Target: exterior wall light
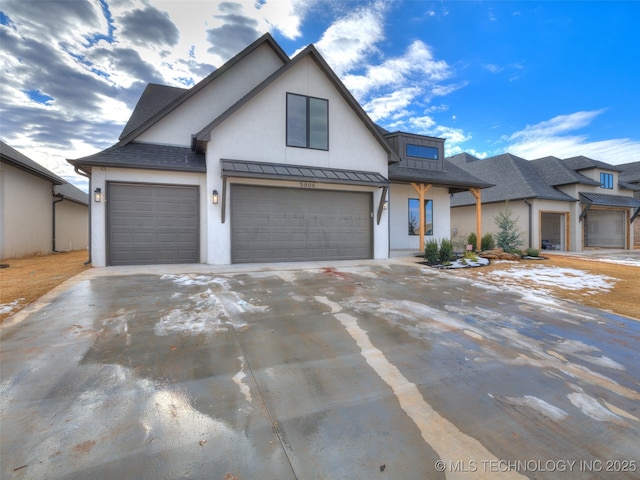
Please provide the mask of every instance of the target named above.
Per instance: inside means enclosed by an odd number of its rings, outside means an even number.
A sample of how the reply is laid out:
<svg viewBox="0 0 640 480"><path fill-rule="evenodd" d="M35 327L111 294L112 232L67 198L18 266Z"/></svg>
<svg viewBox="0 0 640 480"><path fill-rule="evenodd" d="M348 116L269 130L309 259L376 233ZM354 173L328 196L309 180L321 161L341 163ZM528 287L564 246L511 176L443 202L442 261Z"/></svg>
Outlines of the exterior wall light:
<svg viewBox="0 0 640 480"><path fill-rule="evenodd" d="M388 202L389 204L388 200L385 200L383 205L383 209L386 210L388 209Z"/></svg>
<svg viewBox="0 0 640 480"><path fill-rule="evenodd" d="M212 203L214 204L218 204L219 199L219 195L217 190L213 190L212 195Z"/></svg>
<svg viewBox="0 0 640 480"><path fill-rule="evenodd" d="M99 187L94 190L94 200L96 203L100 203L102 199L102 194L101 187L100 189Z"/></svg>

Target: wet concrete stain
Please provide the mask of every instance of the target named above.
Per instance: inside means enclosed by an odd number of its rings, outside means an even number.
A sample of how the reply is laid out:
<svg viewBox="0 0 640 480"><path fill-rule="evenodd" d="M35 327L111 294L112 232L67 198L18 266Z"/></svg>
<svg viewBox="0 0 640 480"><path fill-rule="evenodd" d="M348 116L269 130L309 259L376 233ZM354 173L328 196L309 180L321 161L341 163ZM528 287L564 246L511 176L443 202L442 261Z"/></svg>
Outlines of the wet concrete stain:
<svg viewBox="0 0 640 480"><path fill-rule="evenodd" d="M99 276L81 284L16 327L1 331L1 477L46 478L52 473L64 478L145 477L221 478L230 471L239 478L375 478L383 464L386 478L518 478L637 478L633 472L563 472L466 472L436 469L436 460L445 460L448 467L497 460L632 460L640 458L640 370L637 322L550 298L536 300L505 289L475 284L412 265L388 264L218 275L204 274Z"/></svg>

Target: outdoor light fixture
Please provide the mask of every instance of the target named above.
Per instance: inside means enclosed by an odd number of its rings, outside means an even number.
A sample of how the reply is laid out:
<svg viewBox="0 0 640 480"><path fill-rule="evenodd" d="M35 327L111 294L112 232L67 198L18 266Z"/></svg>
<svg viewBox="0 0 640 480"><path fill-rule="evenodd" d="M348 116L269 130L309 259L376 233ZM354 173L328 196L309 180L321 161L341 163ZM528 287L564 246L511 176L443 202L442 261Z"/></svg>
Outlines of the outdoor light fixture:
<svg viewBox="0 0 640 480"><path fill-rule="evenodd" d="M383 205L383 209L386 210L388 209L388 200L385 200Z"/></svg>
<svg viewBox="0 0 640 480"><path fill-rule="evenodd" d="M214 204L218 204L219 197L218 192L217 190L213 190L212 195L212 203Z"/></svg>
<svg viewBox="0 0 640 480"><path fill-rule="evenodd" d="M102 197L102 193L101 188L100 189L99 187L95 189L94 194L94 201L98 203L101 202Z"/></svg>

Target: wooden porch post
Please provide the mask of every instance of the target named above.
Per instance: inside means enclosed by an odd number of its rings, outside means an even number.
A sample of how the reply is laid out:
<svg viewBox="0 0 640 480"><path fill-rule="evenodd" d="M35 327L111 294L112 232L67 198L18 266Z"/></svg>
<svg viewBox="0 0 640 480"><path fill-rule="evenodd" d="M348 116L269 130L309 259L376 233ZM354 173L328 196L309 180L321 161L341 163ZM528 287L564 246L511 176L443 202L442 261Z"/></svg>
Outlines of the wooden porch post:
<svg viewBox="0 0 640 480"><path fill-rule="evenodd" d="M479 250L481 249L482 225L482 220L481 197L481 193L480 189L476 188L470 188L470 192L472 193L476 200L476 240L477 242L476 249Z"/></svg>
<svg viewBox="0 0 640 480"><path fill-rule="evenodd" d="M419 214L420 218L419 227L419 241L420 251L424 250L425 221L425 210L424 201L425 195L432 185L430 184L423 184L411 183L412 187L416 190L419 196Z"/></svg>

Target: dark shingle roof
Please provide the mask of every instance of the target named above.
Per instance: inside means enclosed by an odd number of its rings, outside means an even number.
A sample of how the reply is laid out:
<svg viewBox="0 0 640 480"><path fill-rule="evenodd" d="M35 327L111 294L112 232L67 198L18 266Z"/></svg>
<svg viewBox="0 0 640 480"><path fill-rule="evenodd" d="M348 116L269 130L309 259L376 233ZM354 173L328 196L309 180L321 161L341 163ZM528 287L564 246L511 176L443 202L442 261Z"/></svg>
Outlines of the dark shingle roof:
<svg viewBox="0 0 640 480"><path fill-rule="evenodd" d="M618 165L616 166L622 171L619 175L619 181L629 183L640 183L640 161L634 162Z"/></svg>
<svg viewBox="0 0 640 480"><path fill-rule="evenodd" d="M567 158L562 161L571 169L577 171L598 168L606 170L618 172L622 170L618 167L601 161L596 160L583 156L576 156L578 157Z"/></svg>
<svg viewBox="0 0 640 480"><path fill-rule="evenodd" d="M503 202L509 200L532 198L566 201L577 201L568 195L555 189L544 181L539 174L538 169L529 161L508 153L482 160L465 163L462 158L448 159L479 179L496 185L482 191L482 203ZM468 192L454 194L451 200L451 206L475 205L475 198Z"/></svg>
<svg viewBox="0 0 640 480"><path fill-rule="evenodd" d="M384 176L377 172L373 172L293 165L268 163L225 159L221 159L223 175L238 177L259 178L269 178L283 180L290 180L325 183L339 183L357 185L387 186L389 182Z"/></svg>
<svg viewBox="0 0 640 480"><path fill-rule="evenodd" d="M590 204L602 206L623 207L627 207L640 208L640 200L630 197L625 196L604 194L585 192L578 192L582 200L586 200Z"/></svg>
<svg viewBox="0 0 640 480"><path fill-rule="evenodd" d="M539 174L547 185L558 186L578 183L588 185L599 186L600 183L581 174L574 170L569 168L563 161L556 157L550 156L530 161L537 169Z"/></svg>
<svg viewBox="0 0 640 480"><path fill-rule="evenodd" d="M457 165L460 165L473 162L480 161L480 159L476 157L465 152L461 153L448 158L449 161Z"/></svg>
<svg viewBox="0 0 640 480"><path fill-rule="evenodd" d="M164 170L196 172L206 172L205 155L193 152L190 148L163 145L134 143L129 143L125 145L118 144L108 149L89 156L73 160L68 160L72 165L84 167L102 166Z"/></svg>
<svg viewBox="0 0 640 480"><path fill-rule="evenodd" d="M448 187L454 192L466 190L469 188L487 188L492 186L493 184L476 177L452 163L444 159L444 171L409 168L398 165L389 165L389 177L392 181L409 182L418 182L435 184L439 186Z"/></svg>
<svg viewBox="0 0 640 480"><path fill-rule="evenodd" d="M139 127L177 99L187 91L186 89L155 84L148 84L141 96L132 114L118 139L122 139Z"/></svg>
<svg viewBox="0 0 640 480"><path fill-rule="evenodd" d="M8 145L4 141L0 141L0 155L2 160L20 169L28 172L46 180L55 185L61 185L67 183L66 181L44 167Z"/></svg>

